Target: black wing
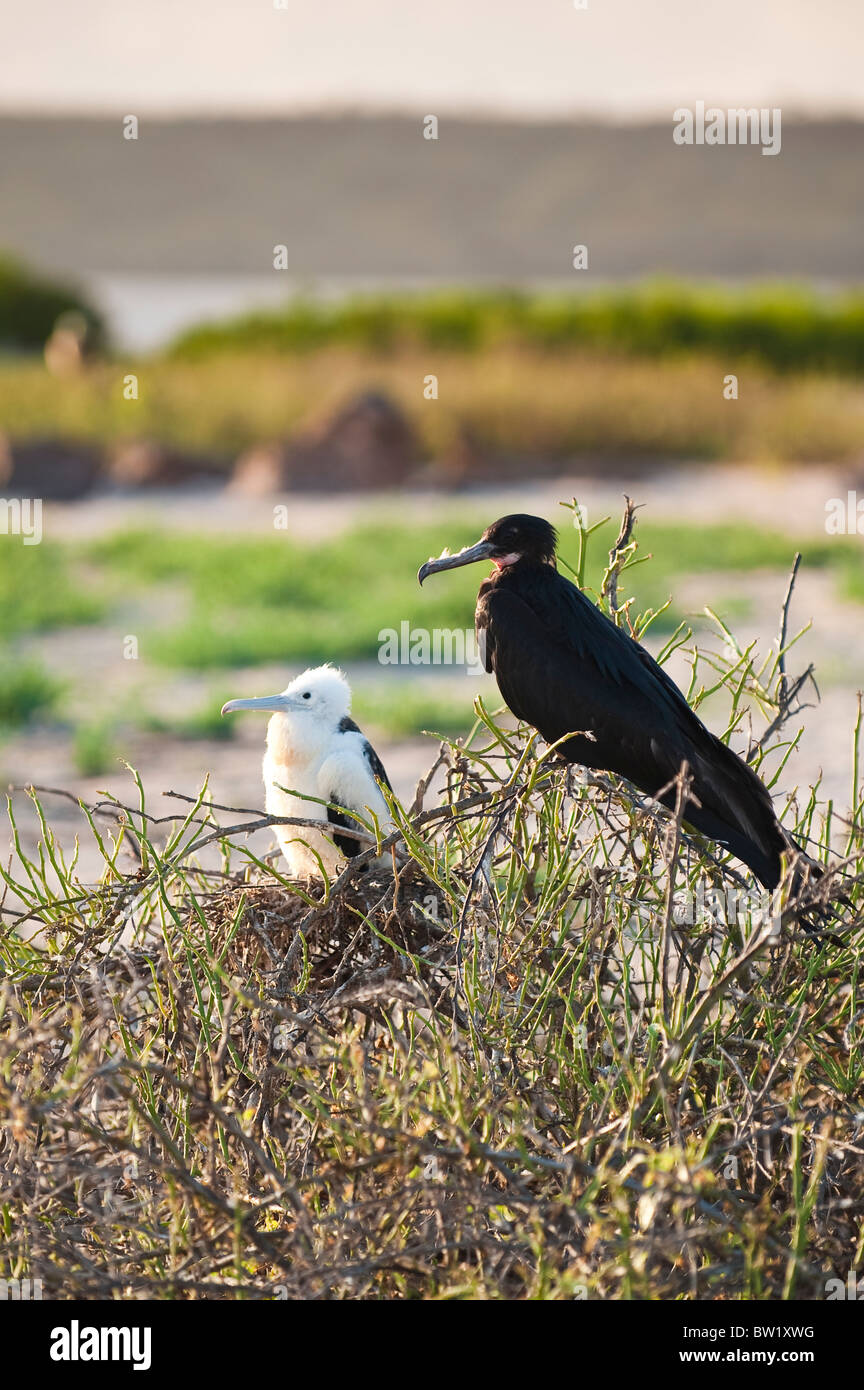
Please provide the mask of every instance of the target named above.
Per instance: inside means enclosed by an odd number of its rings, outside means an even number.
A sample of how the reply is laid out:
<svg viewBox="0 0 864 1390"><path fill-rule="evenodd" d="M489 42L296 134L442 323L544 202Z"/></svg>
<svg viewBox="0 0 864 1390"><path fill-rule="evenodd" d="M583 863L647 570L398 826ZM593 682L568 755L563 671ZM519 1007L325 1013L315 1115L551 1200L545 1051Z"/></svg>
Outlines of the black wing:
<svg viewBox="0 0 864 1390"><path fill-rule="evenodd" d="M372 746L368 740L364 740L363 751L374 777L388 788L392 792L392 786L383 764Z"/></svg>
<svg viewBox="0 0 864 1390"><path fill-rule="evenodd" d="M549 743L575 731L580 735L562 747L566 757L633 777L634 768L653 776L658 755L667 763L670 778L676 775L687 744L707 733L677 687L645 651L617 627L577 589L549 567L544 575L520 576L520 585L492 582L482 588L477 613L478 629L485 630L486 669L495 673L504 699L513 712L536 727Z"/></svg>
<svg viewBox="0 0 864 1390"><path fill-rule="evenodd" d="M350 859L356 856L368 847L364 842L350 836L340 835L334 832L333 837L334 842L345 857ZM363 827L358 821L332 805L328 805L327 812L327 820L333 826L362 832Z"/></svg>
<svg viewBox="0 0 864 1390"><path fill-rule="evenodd" d="M392 786L383 764L368 739L363 737L363 752L366 760L375 778L382 783L392 792ZM340 732L356 732L362 736L362 732L356 722L348 716L344 716L341 720L339 726Z"/></svg>
<svg viewBox="0 0 864 1390"><path fill-rule="evenodd" d="M546 565L535 572L487 582L481 588L477 612L478 635L485 644L486 668L494 671L505 702L516 715L536 727L547 742L555 742L575 730L578 735L562 744L562 755L585 766L619 773L652 796L677 776L683 761L688 763L701 809L688 804L687 818L698 830L724 843L766 882L779 878L779 852L788 843L776 821L769 793L751 769L704 727L676 685L645 650L605 616L574 585ZM674 805L674 791L661 799Z"/></svg>
<svg viewBox="0 0 864 1390"><path fill-rule="evenodd" d="M392 787L383 764L369 741L364 736L362 747L364 756L374 777L386 786L392 793ZM344 836L334 833L332 839L346 858L353 858L369 847L362 842L349 836ZM327 815L329 824L338 827L357 830L363 829L358 822L333 805L328 805ZM346 716L340 721L339 728L340 732L354 732L362 735L358 726L350 717ZM332 802L338 802L339 798L332 792L328 799Z"/></svg>

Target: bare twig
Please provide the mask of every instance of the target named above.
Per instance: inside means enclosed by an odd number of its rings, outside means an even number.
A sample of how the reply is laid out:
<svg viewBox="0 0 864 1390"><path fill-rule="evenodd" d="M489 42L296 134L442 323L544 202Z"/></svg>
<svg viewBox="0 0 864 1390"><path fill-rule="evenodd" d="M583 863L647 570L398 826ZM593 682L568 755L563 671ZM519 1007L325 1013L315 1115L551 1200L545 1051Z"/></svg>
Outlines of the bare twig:
<svg viewBox="0 0 864 1390"><path fill-rule="evenodd" d="M608 598L611 614L616 617L619 611L618 602L618 581L625 553L631 542L636 512L643 504L634 504L630 497L624 494L625 504L618 536L609 553L609 562L604 574L601 586L601 596Z"/></svg>

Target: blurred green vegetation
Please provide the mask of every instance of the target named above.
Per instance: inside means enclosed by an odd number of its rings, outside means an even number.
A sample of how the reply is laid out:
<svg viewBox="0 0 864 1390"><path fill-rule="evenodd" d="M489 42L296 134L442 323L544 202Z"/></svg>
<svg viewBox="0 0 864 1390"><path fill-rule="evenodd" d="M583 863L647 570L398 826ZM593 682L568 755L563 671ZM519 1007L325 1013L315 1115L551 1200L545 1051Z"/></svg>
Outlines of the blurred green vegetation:
<svg viewBox="0 0 864 1390"><path fill-rule="evenodd" d="M856 564L850 555L848 562L844 568L844 575L841 593L843 597L859 602L864 602L864 566L859 558Z"/></svg>
<svg viewBox="0 0 864 1390"><path fill-rule="evenodd" d="M844 593L848 588L848 575L861 567L860 547L853 538L811 537L796 542L785 535L745 524L686 525L647 521L638 524L636 534L641 558L651 555L651 562L626 573L639 608L656 608L664 603L684 575L711 573L745 574L754 570L789 571L796 551L801 552L808 569L834 569ZM603 573L596 552L590 559L585 579L596 590ZM671 608L657 618L657 631L676 625L682 615ZM725 611L732 616L727 599Z"/></svg>
<svg viewBox="0 0 864 1390"><path fill-rule="evenodd" d="M1 255L0 260L0 351L39 351L51 335L59 315L74 312L81 315L92 343L97 346L104 337L103 323L95 310L72 286L36 274L11 257Z"/></svg>
<svg viewBox="0 0 864 1390"><path fill-rule="evenodd" d="M71 577L68 552L58 545L45 541L37 546L25 546L18 541L7 539L0 546L0 638L22 633L53 629L98 621L105 612L105 599L85 586L85 580Z"/></svg>
<svg viewBox="0 0 864 1390"><path fill-rule="evenodd" d="M462 442L471 440L471 480L524 476L525 469L575 458L785 460L815 462L860 458L864 452L864 397L855 376L864 364L864 292L822 297L788 286L746 291L656 284L573 296L441 295L327 304L295 303L281 311L191 330L161 357L90 362L84 370L59 382L40 361L0 360L0 426L15 439L51 435L109 447L139 437L207 455L227 470L238 453L267 441L288 438L330 419L345 402L373 389L386 395L404 412L416 433L418 461L433 460L432 476L446 485L462 478ZM125 400L122 381L128 371L139 376L139 400ZM439 399L424 399L424 381L431 372L439 379ZM723 382L730 374L739 377L738 399L725 399Z"/></svg>
<svg viewBox="0 0 864 1390"><path fill-rule="evenodd" d="M472 699L477 683L466 680L462 694L449 687L445 690L436 690L428 685L417 685L408 677L404 680L360 686L353 691L353 714L366 733L378 734L391 740L426 732L453 738L466 734L474 719Z"/></svg>
<svg viewBox="0 0 864 1390"><path fill-rule="evenodd" d="M113 721L106 719L98 719L77 724L73 733L72 748L73 761L78 774L84 777L94 777L110 771L114 769L119 755L115 743L116 730Z"/></svg>
<svg viewBox="0 0 864 1390"><path fill-rule="evenodd" d="M457 516L420 526L363 525L320 544L307 546L286 538L196 536L183 533L162 536L157 547L149 531L122 532L90 544L85 551L88 562L106 568L131 591L166 581L187 584L193 608L180 624L155 632L147 645L157 661L169 666L203 670L278 661L309 662L375 659L381 644L380 633L408 621L411 627L470 629L482 566L455 571L419 589L415 574L421 562L447 545L454 551L477 538L489 518ZM735 574L760 569L787 571L797 548L803 551L806 566L834 569L844 590L851 592L850 576L860 571L860 553L855 538L826 537L799 541L745 524L696 526L645 522L638 527L639 554L653 559L626 573L641 608L660 608L682 574L713 572ZM610 520L592 541L585 578L588 589L600 589L606 553L618 526ZM576 541L561 511L561 559L576 563ZM657 619L658 630L670 630L680 621L681 612L669 608Z"/></svg>
<svg viewBox="0 0 864 1390"><path fill-rule="evenodd" d="M218 692L212 691L197 709L170 715L147 713L139 714L135 722L149 732L164 734L183 740L212 740L226 742L234 738L237 726L235 721L221 715L222 706L233 696L227 691Z"/></svg>
<svg viewBox="0 0 864 1390"><path fill-rule="evenodd" d="M114 594L133 601L164 584L181 586L189 595L191 610L179 625L169 622L175 604L166 605L166 622L148 642L148 651L167 664L191 668L246 666L285 657L314 661L375 657L380 645L379 633L404 621L421 628L470 628L482 566L466 567L419 588L415 576L421 562L447 545L453 551L476 539L489 519L479 512L447 515L426 524L375 523L358 526L319 543L305 544L284 535L203 535L181 530L154 535L152 530L123 530L79 544L46 541L38 547L0 545L0 634L5 637L100 621L110 614ZM652 559L627 573L642 607L664 602L681 575L788 569L796 549L802 550L806 567L833 569L845 593L864 599L860 546L855 537L810 537L800 540L744 523L704 525L640 521L637 532L640 556ZM609 520L592 538L585 578L587 588L597 591L617 521ZM577 542L563 509L557 517L562 563L575 563Z"/></svg>
<svg viewBox="0 0 864 1390"><path fill-rule="evenodd" d="M181 624L155 634L147 647L162 664L193 669L254 665L273 660L337 661L377 656L381 629L398 628L402 619L426 627L472 627L477 574L453 575L454 583L421 592L415 578L420 563L447 543L456 548L475 538L483 524L462 518L441 526L420 527L387 525L361 527L313 547L279 536L237 538L179 534L162 536L155 546L150 531L121 532L87 546L86 555L91 562L106 567L132 589L170 580L189 585L193 610Z"/></svg>
<svg viewBox="0 0 864 1390"><path fill-rule="evenodd" d="M304 544L284 534L238 536L149 530L121 531L82 543L44 541L39 547L0 545L0 635L7 642L0 666L0 725L17 728L33 715L57 710L59 686L33 663L33 652L17 653L16 639L79 623L118 623L116 632L137 631L148 659L166 672L211 672L218 685L169 714L138 703L100 713L98 694L77 734L74 753L78 771L90 776L109 769L114 757L114 734L120 725L184 739L231 739L236 723L220 716L221 703L239 693L229 669L273 664L289 673L307 664L376 661L388 631L447 629L471 632L477 587L486 567L471 566L431 580L420 590L415 576L420 563L447 546L453 551L476 539L490 518L471 511L442 515L422 525L387 522L358 526L319 543ZM651 559L625 571L619 597L635 597L637 609L660 610L688 575L715 574L739 581L725 588L719 581L712 607L726 620L753 610L741 579L756 571L788 572L796 549L801 550L805 569L821 568L833 574L838 595L864 602L864 578L858 538L818 536L799 540L746 524L691 525L639 520L638 557ZM448 735L463 729L470 691L436 690L420 667L408 673L412 679L390 680L384 666L379 677L361 682L356 691L358 717L366 725L403 736L426 729ZM585 573L586 589L596 596L618 524L616 516L592 534ZM558 516L562 568L577 565L578 538L563 507ZM680 598L657 617L653 633L669 633L684 618L701 621L683 610ZM50 636L35 655L51 651Z"/></svg>
<svg viewBox="0 0 864 1390"><path fill-rule="evenodd" d="M0 650L0 734L6 734L25 725L38 715L46 716L52 714L62 689L62 683L49 674L39 662L31 659L23 662L14 654Z"/></svg>
<svg viewBox="0 0 864 1390"><path fill-rule="evenodd" d="M379 355L415 348L473 353L504 345L552 350L586 348L654 357L705 351L728 360L753 359L779 370L816 369L858 374L864 367L864 291L849 291L827 296L800 285L770 284L744 289L663 280L581 293L524 294L506 290L483 292L455 291L426 294L356 298L335 303L298 299L279 311L258 311L220 323L204 324L182 333L172 347L174 357L190 359L227 351L307 352L340 345Z"/></svg>

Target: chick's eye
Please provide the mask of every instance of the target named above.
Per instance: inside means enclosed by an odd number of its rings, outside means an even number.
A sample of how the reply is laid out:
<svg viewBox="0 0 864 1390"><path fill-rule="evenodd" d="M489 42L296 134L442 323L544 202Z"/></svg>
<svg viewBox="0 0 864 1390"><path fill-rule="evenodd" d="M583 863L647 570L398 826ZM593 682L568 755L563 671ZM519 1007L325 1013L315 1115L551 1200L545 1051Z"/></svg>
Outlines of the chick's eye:
<svg viewBox="0 0 864 1390"><path fill-rule="evenodd" d="M309 700L311 697L311 692L304 692L303 697L305 700Z"/></svg>

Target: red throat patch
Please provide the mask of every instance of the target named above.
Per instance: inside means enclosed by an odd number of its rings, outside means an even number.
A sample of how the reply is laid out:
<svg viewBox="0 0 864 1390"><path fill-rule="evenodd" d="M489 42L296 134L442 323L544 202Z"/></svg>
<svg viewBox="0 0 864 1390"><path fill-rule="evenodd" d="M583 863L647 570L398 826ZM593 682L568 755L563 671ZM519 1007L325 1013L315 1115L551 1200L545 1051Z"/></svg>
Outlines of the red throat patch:
<svg viewBox="0 0 864 1390"><path fill-rule="evenodd" d="M499 573L506 568L511 566L521 559L521 554L514 552L499 558L493 558L493 563L496 569Z"/></svg>

